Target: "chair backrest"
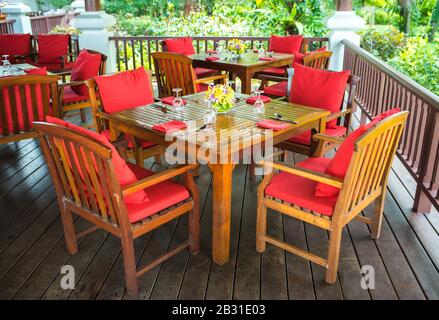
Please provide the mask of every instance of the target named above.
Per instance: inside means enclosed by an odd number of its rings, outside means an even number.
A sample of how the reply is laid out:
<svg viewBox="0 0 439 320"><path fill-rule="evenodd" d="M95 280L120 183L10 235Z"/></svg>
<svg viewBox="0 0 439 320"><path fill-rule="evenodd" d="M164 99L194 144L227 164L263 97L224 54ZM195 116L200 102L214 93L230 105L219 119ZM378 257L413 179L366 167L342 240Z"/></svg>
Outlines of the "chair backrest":
<svg viewBox="0 0 439 320"><path fill-rule="evenodd" d="M69 62L71 62L75 61L79 53L79 39L77 35L69 35L68 49L68 53L67 58ZM32 51L35 61L38 54L38 35L32 35L31 38L32 47Z"/></svg>
<svg viewBox="0 0 439 320"><path fill-rule="evenodd" d="M58 100L58 76L38 75L23 75L25 76L6 77L0 78L0 143L6 143L23 139L31 138L35 136L32 123L34 121L44 121L46 115L59 116Z"/></svg>
<svg viewBox="0 0 439 320"><path fill-rule="evenodd" d="M330 57L332 56L332 51L322 51L320 52L316 52L309 54L304 57L303 58L303 64L308 67L311 67L317 69L328 69Z"/></svg>
<svg viewBox="0 0 439 320"><path fill-rule="evenodd" d="M346 110L350 109L353 111L350 113L348 113L344 116L343 123L340 122L343 121L339 118L338 120L339 122L338 124L343 126L347 128L347 130L349 130L351 122L351 117L352 115L356 110L355 96L356 92L357 85L360 80L361 79L357 76L350 74L347 83L347 96L345 93L345 96L342 102L342 105L340 110Z"/></svg>
<svg viewBox="0 0 439 320"><path fill-rule="evenodd" d="M334 212L333 219L345 218L356 213L361 210L376 198L383 193L383 188L386 188L389 172L409 113L405 111L393 115L379 122L362 135L356 143L354 147L354 152L350 162L343 186L340 192Z"/></svg>
<svg viewBox="0 0 439 320"><path fill-rule="evenodd" d="M151 54L153 58L159 93L159 97L164 97L173 95L172 88L182 88L182 95L194 94L197 90L195 80L196 78L193 69L191 59L184 55L166 52L156 52Z"/></svg>
<svg viewBox="0 0 439 320"><path fill-rule="evenodd" d="M97 224L103 224L114 227L123 224L128 226L128 220L120 186L117 180L112 162L112 150L93 139L63 126L41 122L35 122L34 126L39 135L40 145L46 158L55 187L60 207L74 211L88 220Z"/></svg>

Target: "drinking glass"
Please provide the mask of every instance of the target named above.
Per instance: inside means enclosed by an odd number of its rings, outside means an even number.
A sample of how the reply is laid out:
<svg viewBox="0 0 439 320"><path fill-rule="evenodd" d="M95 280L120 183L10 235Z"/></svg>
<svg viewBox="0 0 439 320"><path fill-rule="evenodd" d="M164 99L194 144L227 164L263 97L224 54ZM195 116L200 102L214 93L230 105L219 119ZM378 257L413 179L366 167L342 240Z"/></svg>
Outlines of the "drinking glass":
<svg viewBox="0 0 439 320"><path fill-rule="evenodd" d="M216 113L212 106L212 102L210 99L206 99L205 102L207 102L208 106L208 107L205 111L203 117L204 123L206 126L207 127L212 127L214 124L216 116Z"/></svg>
<svg viewBox="0 0 439 320"><path fill-rule="evenodd" d="M11 75L12 70L11 69L11 64L9 60L9 55L2 55L2 61L3 71L3 75L6 76Z"/></svg>
<svg viewBox="0 0 439 320"><path fill-rule="evenodd" d="M258 53L259 57L264 57L265 55L265 50L262 43L260 43L260 48L259 46Z"/></svg>
<svg viewBox="0 0 439 320"><path fill-rule="evenodd" d="M257 113L263 113L264 111L264 105L265 107L263 100L261 98L261 93L263 93L264 92L260 90L256 90L255 93L257 97L255 102L254 105L254 111Z"/></svg>
<svg viewBox="0 0 439 320"><path fill-rule="evenodd" d="M182 89L180 88L174 88L171 90L175 93L175 97L173 101L172 106L174 107L175 111L179 112L183 111L184 108L184 104L182 99L180 96L181 91L182 93Z"/></svg>

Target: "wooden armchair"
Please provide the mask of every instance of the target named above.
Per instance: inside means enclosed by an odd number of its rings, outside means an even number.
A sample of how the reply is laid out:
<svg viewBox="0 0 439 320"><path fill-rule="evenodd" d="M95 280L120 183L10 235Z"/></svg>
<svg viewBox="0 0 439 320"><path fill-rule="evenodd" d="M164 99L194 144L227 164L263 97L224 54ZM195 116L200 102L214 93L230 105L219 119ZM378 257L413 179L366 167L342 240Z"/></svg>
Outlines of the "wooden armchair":
<svg viewBox="0 0 439 320"><path fill-rule="evenodd" d="M83 95L79 94L72 89L73 86L84 85L87 79L83 80L79 80L66 82L66 77L64 76L71 74L71 73L75 67L71 70L67 71L57 74L63 76L63 83L59 84L59 95L63 116L67 111L79 110L81 119L82 122L86 122L85 108L91 107L91 101L89 95ZM97 75L104 75L106 70L106 66L107 56L99 52L93 50L87 49L86 51L92 54L101 54L101 60L98 73Z"/></svg>
<svg viewBox="0 0 439 320"><path fill-rule="evenodd" d="M44 121L47 114L48 115L59 117L58 98L58 76L36 75L24 75L26 76L8 77L0 78L0 144L12 142L37 137L32 124L33 121Z"/></svg>
<svg viewBox="0 0 439 320"><path fill-rule="evenodd" d="M330 115L326 118L326 122L337 119L337 125L335 129L326 129L328 135L330 135L334 138L339 138L345 136L350 129L352 112L353 114L356 110L356 104L354 99L357 85L360 79L356 76L350 75L348 79L345 97L342 101L339 111ZM309 156L321 156L335 147L335 144L329 141L317 144L313 142L312 137L316 132L314 128L309 132L304 132L302 135L291 138L277 145L278 148L289 151L303 154Z"/></svg>
<svg viewBox="0 0 439 320"><path fill-rule="evenodd" d="M162 52L156 52L151 54L153 58L158 86L159 96L161 98L173 95L172 88L181 88L183 96L206 90L207 86L206 83L217 81L225 82L227 78L227 75L217 75L206 78L197 79L192 66L192 60L184 55L174 53Z"/></svg>
<svg viewBox="0 0 439 320"><path fill-rule="evenodd" d="M88 134L84 134L73 127L38 122L33 125L38 132L41 146L46 158L55 187L61 215L67 249L70 254L75 254L78 250L77 239L82 237L98 229L102 229L121 239L122 252L124 261L125 279L128 294L136 294L138 289L137 278L167 259L187 248L193 254L199 253L200 243L198 191L191 172L197 165L182 165L157 174L148 170L128 165L138 178L136 182L123 186L119 184L114 158L118 155L116 150L94 138ZM189 238L181 244L142 268L137 268L134 247L134 240L170 221L187 213L189 214ZM146 191L149 201L139 204L128 204L126 197L142 190ZM73 213L94 225L76 234L73 218ZM172 181L176 176L182 176L182 184Z"/></svg>
<svg viewBox="0 0 439 320"><path fill-rule="evenodd" d="M264 252L267 242L320 265L326 268L326 282L332 285L336 281L342 231L342 228L354 218L370 225L372 238L377 239L380 233L388 175L407 118L408 112L400 112L381 121L370 128L357 139L354 145L354 151L349 163L345 178L339 179L324 173L329 161L325 158L310 158L294 166L290 166L279 162L265 162L261 164L268 169L280 170L280 174L275 174L274 170L265 176L259 187L258 198L256 247L259 252ZM314 225L328 231L330 236L328 254L328 258L323 258L274 238L267 234L267 208ZM339 194L328 198L316 197L314 193L317 181L340 189ZM375 210L372 218L362 216L360 212L375 200ZM316 135L315 140L341 143L342 139L336 139L322 135Z"/></svg>

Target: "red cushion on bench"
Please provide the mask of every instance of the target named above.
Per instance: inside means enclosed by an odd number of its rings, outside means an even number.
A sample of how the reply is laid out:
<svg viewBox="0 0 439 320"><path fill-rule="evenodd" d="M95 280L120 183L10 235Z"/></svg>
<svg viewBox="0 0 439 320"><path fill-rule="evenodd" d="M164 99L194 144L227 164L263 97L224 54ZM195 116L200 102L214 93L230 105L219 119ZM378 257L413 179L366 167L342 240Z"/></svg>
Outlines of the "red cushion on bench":
<svg viewBox="0 0 439 320"><path fill-rule="evenodd" d="M29 55L31 52L31 38L30 34L0 34L0 55L10 55L9 60L12 64L16 62L14 56L17 55ZM25 60L28 62L29 58Z"/></svg>

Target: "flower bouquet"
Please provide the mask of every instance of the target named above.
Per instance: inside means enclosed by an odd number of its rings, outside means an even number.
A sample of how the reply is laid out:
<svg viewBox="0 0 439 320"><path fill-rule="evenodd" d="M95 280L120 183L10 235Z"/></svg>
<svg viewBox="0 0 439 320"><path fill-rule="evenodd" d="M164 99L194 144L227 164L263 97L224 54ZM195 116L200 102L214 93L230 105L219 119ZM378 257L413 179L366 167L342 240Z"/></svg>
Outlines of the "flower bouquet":
<svg viewBox="0 0 439 320"><path fill-rule="evenodd" d="M246 48L246 46L244 42L236 38L229 41L227 46L227 50L232 53L239 57L241 54L245 52Z"/></svg>
<svg viewBox="0 0 439 320"><path fill-rule="evenodd" d="M231 110L234 106L235 100L235 93L233 89L227 85L219 84L214 86L209 86L209 88L206 92L206 98L211 102L211 106L219 113L226 113Z"/></svg>

